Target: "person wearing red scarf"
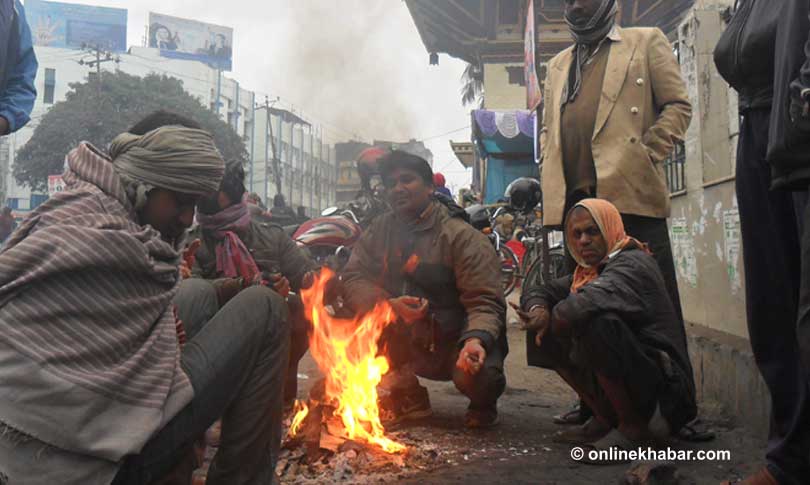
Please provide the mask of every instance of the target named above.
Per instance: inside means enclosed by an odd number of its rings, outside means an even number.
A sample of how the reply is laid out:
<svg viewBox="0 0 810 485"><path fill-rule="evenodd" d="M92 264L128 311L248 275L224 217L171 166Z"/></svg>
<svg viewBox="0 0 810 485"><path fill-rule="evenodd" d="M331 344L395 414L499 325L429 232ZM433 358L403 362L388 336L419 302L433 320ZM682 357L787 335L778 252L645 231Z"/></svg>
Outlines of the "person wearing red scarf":
<svg viewBox="0 0 810 485"><path fill-rule="evenodd" d="M555 370L594 411L594 416L582 426L557 434L555 441L589 446L595 449L633 449L641 445L654 444L677 432L696 415L695 389L683 331L670 299L660 270L645 244L627 235L619 212L610 202L598 199L586 199L575 205L568 213L565 226L569 250L577 263L575 273L528 290L522 297L518 314L533 337L529 350L546 367Z"/></svg>

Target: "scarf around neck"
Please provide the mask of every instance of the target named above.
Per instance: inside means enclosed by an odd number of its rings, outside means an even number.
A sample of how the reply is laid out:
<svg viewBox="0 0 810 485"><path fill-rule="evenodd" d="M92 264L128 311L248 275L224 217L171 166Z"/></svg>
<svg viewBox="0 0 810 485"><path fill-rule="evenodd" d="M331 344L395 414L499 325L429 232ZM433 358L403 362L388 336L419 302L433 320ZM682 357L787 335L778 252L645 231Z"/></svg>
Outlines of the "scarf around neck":
<svg viewBox="0 0 810 485"><path fill-rule="evenodd" d="M571 233L567 234L568 250L577 263L571 288L571 293L577 293L579 289L596 279L599 275L599 268L609 260L624 249L633 244L649 253L646 245L627 235L619 212L614 205L604 199L585 199L574 206L569 212L566 221L570 217L574 210L580 207L586 209L593 218L606 242L608 253L600 264L590 267L581 257L572 241Z"/></svg>
<svg viewBox="0 0 810 485"><path fill-rule="evenodd" d="M582 70L585 64L590 58L588 54L590 47L602 42L614 27L618 8L617 0L602 0L598 10L584 25L577 23L566 14L565 20L575 41L572 63L569 69L569 74L562 96L561 111L569 103L574 102L579 93L582 83Z"/></svg>
<svg viewBox="0 0 810 485"><path fill-rule="evenodd" d="M203 230L212 234L217 241L215 249L216 256L217 272L225 277L233 278L241 277L247 282L252 282L260 272L250 252L245 245L238 234L243 233L249 228L251 220L250 212L245 198L241 202L233 205L215 214L209 215L198 213L197 219Z"/></svg>

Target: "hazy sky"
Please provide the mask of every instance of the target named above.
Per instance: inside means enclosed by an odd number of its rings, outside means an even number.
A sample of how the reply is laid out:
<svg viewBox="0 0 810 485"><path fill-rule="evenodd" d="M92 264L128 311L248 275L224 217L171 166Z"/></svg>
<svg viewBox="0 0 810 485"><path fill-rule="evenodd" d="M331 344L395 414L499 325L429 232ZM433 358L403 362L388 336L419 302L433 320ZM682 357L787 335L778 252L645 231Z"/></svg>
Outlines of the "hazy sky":
<svg viewBox="0 0 810 485"><path fill-rule="evenodd" d="M447 176L449 183L458 187L468 184L470 176L457 161L449 147L448 140L469 141L469 109L461 106L459 91L464 62L441 55L439 66L429 66L428 56L405 3L399 0L121 0L75 1L71 2L128 9L128 44L142 45L150 11L224 25L234 28L234 69L228 76L237 80L246 88L257 92L257 101L265 94L280 98L279 106L294 109L312 122L322 125L330 141L348 139L353 133L366 142L376 139L406 140L413 138L424 140L434 154L434 168ZM463 128L449 135L437 136Z"/></svg>

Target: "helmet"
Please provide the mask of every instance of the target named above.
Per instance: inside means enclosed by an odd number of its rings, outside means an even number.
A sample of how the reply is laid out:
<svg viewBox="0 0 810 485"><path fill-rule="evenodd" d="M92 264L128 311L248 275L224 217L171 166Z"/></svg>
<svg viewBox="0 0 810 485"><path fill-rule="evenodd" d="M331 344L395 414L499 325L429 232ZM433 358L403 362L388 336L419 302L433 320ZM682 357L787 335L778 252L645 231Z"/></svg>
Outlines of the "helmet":
<svg viewBox="0 0 810 485"><path fill-rule="evenodd" d="M361 234L362 230L358 225L342 216L329 216L312 219L304 223L297 229L292 238L297 242L307 246L318 245L341 246L351 246L358 240Z"/></svg>
<svg viewBox="0 0 810 485"><path fill-rule="evenodd" d="M490 215L487 209L483 205L477 204L467 207L465 210L469 216L471 225L479 231L491 226Z"/></svg>
<svg viewBox="0 0 810 485"><path fill-rule="evenodd" d="M380 174L379 161L380 158L387 154L386 150L376 147L371 147L363 150L359 155L356 161L356 166L362 182L364 186L368 185L372 177Z"/></svg>
<svg viewBox="0 0 810 485"><path fill-rule="evenodd" d="M542 192L540 182L534 178L524 177L515 180L507 187L505 195L509 200L510 207L525 214L529 213L542 201Z"/></svg>

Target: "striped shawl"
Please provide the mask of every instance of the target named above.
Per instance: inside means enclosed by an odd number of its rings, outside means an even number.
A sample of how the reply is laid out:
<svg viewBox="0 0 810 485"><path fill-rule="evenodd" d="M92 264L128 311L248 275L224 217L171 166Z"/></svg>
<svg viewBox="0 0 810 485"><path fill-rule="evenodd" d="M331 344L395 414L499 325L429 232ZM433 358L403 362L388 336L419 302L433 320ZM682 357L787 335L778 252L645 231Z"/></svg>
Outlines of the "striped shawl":
<svg viewBox="0 0 810 485"><path fill-rule="evenodd" d="M84 142L68 155L64 177L68 190L56 194L36 210L11 237L0 258L0 422L62 450L117 463L124 455L138 452L148 439L192 399L193 390L179 363L180 354L171 303L179 285L178 267L180 254L153 229L136 224L133 209L109 160Z"/></svg>

